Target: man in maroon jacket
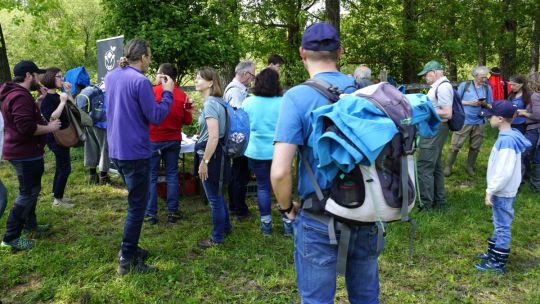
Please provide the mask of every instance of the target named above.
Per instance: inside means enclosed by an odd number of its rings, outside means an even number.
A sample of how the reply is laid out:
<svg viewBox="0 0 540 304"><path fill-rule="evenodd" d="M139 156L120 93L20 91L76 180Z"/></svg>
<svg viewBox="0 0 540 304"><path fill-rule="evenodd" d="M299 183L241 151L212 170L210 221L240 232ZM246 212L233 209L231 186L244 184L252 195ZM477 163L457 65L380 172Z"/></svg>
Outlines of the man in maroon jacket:
<svg viewBox="0 0 540 304"><path fill-rule="evenodd" d="M19 182L19 193L9 214L6 224L6 232L0 247L6 247L16 250L29 250L33 245L34 241L25 239L21 234L23 229L43 231L47 229L49 225L38 225L35 212L37 201L41 188L41 180L44 170L44 163L43 156L46 139L45 135L60 129L60 120L55 120L48 123L43 120L39 109L30 92L39 89L38 74L44 74L45 70L40 69L31 61L21 61L15 65L13 82L9 82L0 87L0 97L1 109L5 123L5 134L3 150L3 158L9 161L14 166Z"/></svg>

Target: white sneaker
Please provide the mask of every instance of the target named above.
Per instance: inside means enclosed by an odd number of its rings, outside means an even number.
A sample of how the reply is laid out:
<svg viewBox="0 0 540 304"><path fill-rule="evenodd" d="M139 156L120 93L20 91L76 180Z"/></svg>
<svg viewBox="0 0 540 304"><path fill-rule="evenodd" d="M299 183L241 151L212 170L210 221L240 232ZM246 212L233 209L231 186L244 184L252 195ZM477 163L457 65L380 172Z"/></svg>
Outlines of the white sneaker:
<svg viewBox="0 0 540 304"><path fill-rule="evenodd" d="M61 199L57 199L55 198L52 205L53 207L57 207L70 208L74 207L74 204L69 203L64 201Z"/></svg>

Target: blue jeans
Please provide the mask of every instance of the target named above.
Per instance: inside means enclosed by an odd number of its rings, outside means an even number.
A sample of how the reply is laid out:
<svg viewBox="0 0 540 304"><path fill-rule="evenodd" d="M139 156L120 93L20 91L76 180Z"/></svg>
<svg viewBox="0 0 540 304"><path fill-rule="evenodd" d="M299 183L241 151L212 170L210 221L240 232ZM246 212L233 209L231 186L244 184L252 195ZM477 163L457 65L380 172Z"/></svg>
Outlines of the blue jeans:
<svg viewBox="0 0 540 304"><path fill-rule="evenodd" d="M41 188L41 180L44 170L44 161L42 157L41 159L26 161L20 161L18 160L10 161L15 169L19 183L19 195L15 200L14 204L9 213L6 224L6 232L4 238L4 242L9 242L19 238L25 225L29 228L37 227L36 208L37 201Z"/></svg>
<svg viewBox="0 0 540 304"><path fill-rule="evenodd" d="M301 212L292 224L295 231L295 248L294 255L298 289L303 303L333 303L336 289L336 267L338 247L330 244L327 225L316 220ZM352 228L346 267L346 285L350 303L378 303L379 289L378 266L378 257L380 253L377 249L378 229L376 225Z"/></svg>
<svg viewBox="0 0 540 304"><path fill-rule="evenodd" d="M259 160L248 158L249 167L254 171L256 177L257 183L257 198L260 214L261 217L265 217L270 216L271 212L271 192L272 190L270 178L270 170L272 162L271 160Z"/></svg>
<svg viewBox="0 0 540 304"><path fill-rule="evenodd" d="M227 158L222 158L222 151L219 145L208 163L208 179L202 183L212 211L212 240L217 243L223 243L225 235L231 231L232 227L230 221L228 208L223 196L222 191L220 188L220 179L223 181L227 180L230 163ZM221 172L222 160L224 163L223 165L224 171L222 176ZM197 160L202 161L202 154Z"/></svg>
<svg viewBox="0 0 540 304"><path fill-rule="evenodd" d="M111 159L120 173L128 190L128 210L125 222L121 246L122 256L127 259L135 258L138 245L145 212L148 199L148 190L150 182L150 159L128 160Z"/></svg>
<svg viewBox="0 0 540 304"><path fill-rule="evenodd" d="M0 218L1 218L4 212L7 205L7 190L1 180L0 178Z"/></svg>
<svg viewBox="0 0 540 304"><path fill-rule="evenodd" d="M492 206L494 231L493 232L493 238L495 241L495 247L501 249L510 249L511 233L511 224L513 220L514 216L513 202L515 201L515 197L500 197L493 195L492 198L493 208Z"/></svg>
<svg viewBox="0 0 540 304"><path fill-rule="evenodd" d="M525 137L531 142L532 146L527 149L526 150L521 157L527 160L532 164L540 164L540 149L537 145L539 138L540 134L540 130L538 129L532 129L534 130L529 130L525 132Z"/></svg>
<svg viewBox="0 0 540 304"><path fill-rule="evenodd" d="M47 144L50 150L54 153L56 162L55 167L55 174L53 182L53 191L54 198L61 199L63 198L65 189L71 170L70 152L70 148L59 147L53 139L52 143L50 140Z"/></svg>
<svg viewBox="0 0 540 304"><path fill-rule="evenodd" d="M180 147L180 141L164 141L162 142L151 142L151 146L153 153L150 160L151 174L150 191L149 198L146 210L146 215L153 217L157 215L157 200L158 200L156 188L161 161L163 158L166 175L167 187L167 197L166 201L169 214L178 212L179 189L178 172L178 163Z"/></svg>

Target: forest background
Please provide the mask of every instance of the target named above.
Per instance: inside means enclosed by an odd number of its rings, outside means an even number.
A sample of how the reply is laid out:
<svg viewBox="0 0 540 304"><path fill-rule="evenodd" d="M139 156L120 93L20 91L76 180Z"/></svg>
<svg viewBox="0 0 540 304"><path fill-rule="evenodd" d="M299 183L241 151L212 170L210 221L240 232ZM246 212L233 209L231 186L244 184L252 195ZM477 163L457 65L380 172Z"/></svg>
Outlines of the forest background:
<svg viewBox="0 0 540 304"><path fill-rule="evenodd" d="M64 70L83 65L96 80L96 40L124 34L126 41L134 37L140 37L150 41L153 53L153 68L166 61L178 65L180 85L190 83L196 70L202 66L212 66L218 69L226 80L232 79L236 63L245 58L254 59L261 67L272 52L282 55L286 61L282 76L285 84L290 87L308 77L297 54L304 28L311 23L324 20L336 26L340 31L345 52L339 63L343 71L350 74L358 64L365 64L372 68L376 78L382 68L401 83L417 83L421 81L416 74L428 60L436 59L443 63L451 80L462 80L470 78L470 70L477 64L500 67L505 77L537 71L539 62L539 29L540 1L530 0L278 0L175 0L168 1L137 0L1 0L0 5L0 83L11 78L12 65L22 59L32 59L40 66L58 66Z"/></svg>

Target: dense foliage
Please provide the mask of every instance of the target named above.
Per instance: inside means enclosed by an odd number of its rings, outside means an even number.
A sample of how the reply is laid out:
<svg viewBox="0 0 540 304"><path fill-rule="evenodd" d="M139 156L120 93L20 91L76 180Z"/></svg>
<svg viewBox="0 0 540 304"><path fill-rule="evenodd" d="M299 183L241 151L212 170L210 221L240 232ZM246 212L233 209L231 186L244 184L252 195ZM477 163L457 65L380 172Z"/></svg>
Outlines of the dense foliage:
<svg viewBox="0 0 540 304"><path fill-rule="evenodd" d="M282 75L288 85L304 80L307 76L298 55L302 32L309 23L325 19L340 26L345 53L340 63L344 71L351 73L356 65L363 63L373 68L375 76L383 68L403 83L419 82L416 73L427 60L436 59L446 64L451 79L461 79L469 77L470 68L478 64L499 65L506 76L538 69L538 22L540 11L540 2L533 0L340 0L331 1L313 0L196 0L191 1L93 0L33 0L23 1L11 0L0 3L0 21L5 37L8 57L11 64L23 58L32 58L41 65L59 65L62 69L84 64L89 71L95 72L95 39L123 35L127 39L141 37L151 41L155 67L162 62L171 62L176 64L185 83L197 68L206 65L220 69L226 79L230 79L236 62L243 58L253 58L262 65L271 53L280 53L287 63ZM327 6L335 15L325 14ZM341 11L336 21L335 11Z"/></svg>

